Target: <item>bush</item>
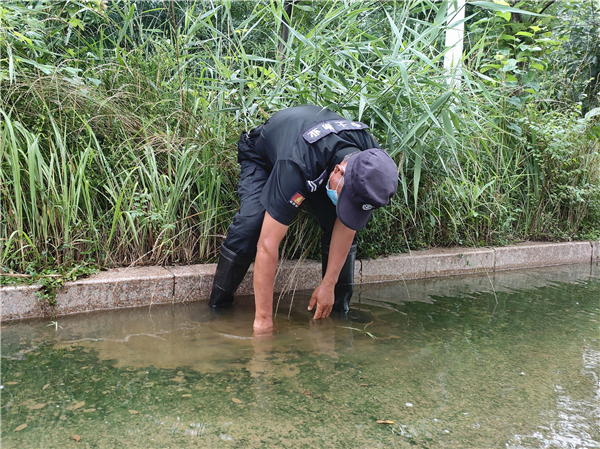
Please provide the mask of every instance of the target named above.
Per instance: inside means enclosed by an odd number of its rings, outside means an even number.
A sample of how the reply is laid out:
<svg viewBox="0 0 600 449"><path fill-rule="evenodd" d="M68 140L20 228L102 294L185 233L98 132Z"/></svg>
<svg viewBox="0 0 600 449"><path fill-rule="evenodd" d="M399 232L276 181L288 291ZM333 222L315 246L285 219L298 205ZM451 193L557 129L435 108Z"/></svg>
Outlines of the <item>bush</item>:
<svg viewBox="0 0 600 449"><path fill-rule="evenodd" d="M444 31L448 17L445 3L407 2L300 2L293 5L291 18L282 2L172 2L112 2L87 2L83 8L70 1L35 3L3 2L0 8L1 155L1 262L3 270L23 272L30 267L63 266L87 262L103 266L192 263L213 260L237 206L236 142L240 132L256 126L279 109L304 103L318 104L366 124L399 165L400 187L390 206L377 212L360 237L360 258L431 246L504 244L525 239L567 239L597 236L600 228L598 116L591 112L583 119L580 102L552 100L559 78L546 69L557 44L547 43L541 60L534 46L548 38L542 29L507 49L492 40L524 28L505 27L503 17L477 9L460 86L450 84L442 66ZM286 257L319 257L319 231L314 218L302 211L284 243ZM521 42L528 46L527 53L490 69L497 52L517 52ZM289 27L288 39L282 39L285 22Z"/></svg>

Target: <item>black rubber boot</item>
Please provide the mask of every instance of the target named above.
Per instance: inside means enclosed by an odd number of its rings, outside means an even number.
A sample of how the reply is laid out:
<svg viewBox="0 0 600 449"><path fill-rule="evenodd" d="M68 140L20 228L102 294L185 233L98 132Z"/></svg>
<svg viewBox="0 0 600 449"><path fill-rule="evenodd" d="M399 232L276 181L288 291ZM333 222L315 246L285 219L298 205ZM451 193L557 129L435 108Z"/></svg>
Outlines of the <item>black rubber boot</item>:
<svg viewBox="0 0 600 449"><path fill-rule="evenodd" d="M357 244L356 243L351 246L349 253L340 273L334 292L335 296L333 311L338 312L344 315L349 311L349 305L353 293L354 281L354 271L357 248ZM322 276L324 277L327 267L329 251L329 247L324 246L322 252Z"/></svg>
<svg viewBox="0 0 600 449"><path fill-rule="evenodd" d="M213 283L209 304L212 308L222 308L232 306L234 299L234 294L237 288L242 281L252 261L252 257L237 255L222 245L221 247L219 260Z"/></svg>

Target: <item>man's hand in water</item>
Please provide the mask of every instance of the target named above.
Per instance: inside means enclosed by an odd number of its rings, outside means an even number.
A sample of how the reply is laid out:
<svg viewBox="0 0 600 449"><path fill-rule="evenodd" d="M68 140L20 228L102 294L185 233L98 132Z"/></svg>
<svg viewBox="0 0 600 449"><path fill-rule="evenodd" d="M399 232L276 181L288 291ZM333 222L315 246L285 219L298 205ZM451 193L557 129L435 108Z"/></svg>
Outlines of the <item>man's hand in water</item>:
<svg viewBox="0 0 600 449"><path fill-rule="evenodd" d="M335 295L334 290L341 271L345 263L356 232L345 226L337 217L333 229L328 258L327 270L320 285L315 290L312 295L309 305L308 310L312 311L316 304L316 311L313 318L316 320L328 317L331 312L335 302Z"/></svg>
<svg viewBox="0 0 600 449"><path fill-rule="evenodd" d="M312 295L308 308L309 312L313 310L316 303L316 311L313 319L317 320L319 319L328 317L332 310L334 303L334 291L335 285L325 281L325 278L322 283L316 288Z"/></svg>

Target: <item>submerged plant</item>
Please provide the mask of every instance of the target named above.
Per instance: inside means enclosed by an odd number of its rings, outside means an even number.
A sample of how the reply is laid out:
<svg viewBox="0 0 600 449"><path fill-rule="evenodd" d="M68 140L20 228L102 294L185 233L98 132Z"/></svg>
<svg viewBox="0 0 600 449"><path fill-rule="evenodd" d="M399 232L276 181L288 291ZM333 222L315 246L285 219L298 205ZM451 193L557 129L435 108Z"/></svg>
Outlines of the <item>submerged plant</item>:
<svg viewBox="0 0 600 449"><path fill-rule="evenodd" d="M368 336L373 339L378 339L375 335L370 332L366 330L368 326L373 323L370 323L365 325L363 329L347 326L339 326L340 328L353 330Z"/></svg>

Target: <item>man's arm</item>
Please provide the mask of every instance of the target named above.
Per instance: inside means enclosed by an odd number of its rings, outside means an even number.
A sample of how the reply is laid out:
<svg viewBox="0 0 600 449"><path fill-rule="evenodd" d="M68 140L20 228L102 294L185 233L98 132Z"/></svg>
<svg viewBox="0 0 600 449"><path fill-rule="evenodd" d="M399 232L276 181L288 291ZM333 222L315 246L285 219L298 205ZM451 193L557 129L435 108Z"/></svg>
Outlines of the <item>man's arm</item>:
<svg viewBox="0 0 600 449"><path fill-rule="evenodd" d="M350 250L356 231L345 226L340 220L336 218L331 238L327 268L325 275L321 283L313 293L307 310L312 311L316 303L317 306L313 319L319 319L328 317L331 312L335 300L334 293L334 289L341 271L344 265Z"/></svg>
<svg viewBox="0 0 600 449"><path fill-rule="evenodd" d="M278 222L266 211L257 247L257 252L255 261L254 276L255 311L254 330L257 332L267 332L273 328L273 298L274 280L277 267L279 246L289 227Z"/></svg>

